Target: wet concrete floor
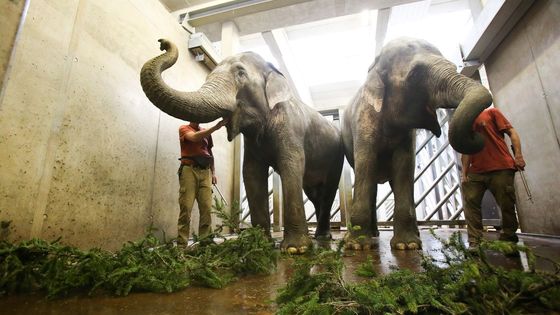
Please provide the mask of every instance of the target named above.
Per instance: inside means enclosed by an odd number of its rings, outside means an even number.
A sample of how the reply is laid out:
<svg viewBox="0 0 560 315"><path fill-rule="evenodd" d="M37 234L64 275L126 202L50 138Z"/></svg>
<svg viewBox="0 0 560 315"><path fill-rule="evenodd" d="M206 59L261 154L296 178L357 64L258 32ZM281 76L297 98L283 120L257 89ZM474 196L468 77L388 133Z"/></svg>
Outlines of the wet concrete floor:
<svg viewBox="0 0 560 315"><path fill-rule="evenodd" d="M276 295L278 289L284 286L291 273L291 258L281 258L276 273L266 276L256 276L244 277L222 289L191 287L179 292L168 294L146 293L133 293L126 297L116 297L104 295L89 296L76 296L51 301L40 295L13 296L0 298L0 314L45 314L49 315L68 314L125 315L160 314L167 315L182 314L205 315L230 315L252 314L257 315L274 314L276 306L272 302ZM354 270L371 255L379 273L387 273L391 271L392 266L420 271L421 256L413 251L391 251L389 244L393 232L389 230L382 230L372 250L364 252L349 252L345 260L345 278L349 281L358 281L357 277L353 275ZM532 249L535 254L546 258L537 260L537 269L553 271L553 264L546 259L560 262L560 239L520 236L521 241ZM488 256L493 263L512 268L523 268L523 258L507 258L500 254L492 254ZM426 230L421 230L421 238L423 242L423 251L432 255L440 248L440 243ZM440 238L447 239L454 231L460 231L466 241L466 231L457 229L437 229L436 233ZM488 239L497 239L497 233L488 233ZM335 241L343 236L342 231L334 234Z"/></svg>

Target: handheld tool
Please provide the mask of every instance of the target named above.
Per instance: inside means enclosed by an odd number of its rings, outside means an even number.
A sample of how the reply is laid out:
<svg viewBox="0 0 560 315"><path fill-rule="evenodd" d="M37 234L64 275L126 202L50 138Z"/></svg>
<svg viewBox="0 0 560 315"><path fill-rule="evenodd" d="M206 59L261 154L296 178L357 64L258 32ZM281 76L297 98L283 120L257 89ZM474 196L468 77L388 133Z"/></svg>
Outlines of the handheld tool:
<svg viewBox="0 0 560 315"><path fill-rule="evenodd" d="M529 188L528 183L525 176L524 170L520 169L518 169L520 175L526 192L527 193L528 199L531 203L533 203L532 196L531 192ZM512 144L511 147L511 148L514 155L515 155L515 150Z"/></svg>
<svg viewBox="0 0 560 315"><path fill-rule="evenodd" d="M230 206L229 205L227 201L220 190L216 184L213 184L214 187L219 194L221 198L224 202L226 206Z"/></svg>

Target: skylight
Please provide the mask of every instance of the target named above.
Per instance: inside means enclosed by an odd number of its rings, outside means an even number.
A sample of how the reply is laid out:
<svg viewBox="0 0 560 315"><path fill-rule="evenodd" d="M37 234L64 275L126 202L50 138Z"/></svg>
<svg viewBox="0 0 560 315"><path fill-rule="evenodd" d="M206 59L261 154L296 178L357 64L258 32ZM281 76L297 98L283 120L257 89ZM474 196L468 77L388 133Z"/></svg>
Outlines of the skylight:
<svg viewBox="0 0 560 315"><path fill-rule="evenodd" d="M369 66L374 62L376 49L375 45L378 10L372 10L354 14L283 28L282 30L286 36L288 47L284 46L285 51L280 52L283 58L290 57L288 70L294 79L295 85L300 95L310 95L312 105L321 109L345 106L365 79ZM391 8L384 43L401 36L423 38L437 46L445 57L458 64L461 60L458 42L472 25L472 19L467 0L458 0L454 1L420 1ZM253 34L240 38L241 51L251 50L256 52L280 69L280 65L267 45L261 34Z"/></svg>

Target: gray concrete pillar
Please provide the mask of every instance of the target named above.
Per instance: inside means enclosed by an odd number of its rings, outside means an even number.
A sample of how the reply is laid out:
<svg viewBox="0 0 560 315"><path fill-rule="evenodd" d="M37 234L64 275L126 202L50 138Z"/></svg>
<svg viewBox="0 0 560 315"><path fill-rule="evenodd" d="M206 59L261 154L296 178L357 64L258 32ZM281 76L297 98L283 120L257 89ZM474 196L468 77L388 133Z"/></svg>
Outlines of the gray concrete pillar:
<svg viewBox="0 0 560 315"><path fill-rule="evenodd" d="M239 50L239 31L236 25L233 21L227 21L222 23L221 50L222 58L226 58L237 53ZM233 205L237 201L241 207L241 172L242 142L242 138L239 136L233 140L234 151L233 158L233 183L231 200Z"/></svg>
<svg viewBox="0 0 560 315"><path fill-rule="evenodd" d="M272 176L273 176L273 232L280 232L282 228L283 224L282 219L283 212L282 205L282 190L281 179L279 175L275 171Z"/></svg>
<svg viewBox="0 0 560 315"><path fill-rule="evenodd" d="M341 220L341 227L347 226L347 215L349 212L352 205L352 200L353 186L351 176L352 169L348 162L344 158L344 162L341 175L339 186L339 200ZM339 110L339 126L341 126L343 119L344 111Z"/></svg>

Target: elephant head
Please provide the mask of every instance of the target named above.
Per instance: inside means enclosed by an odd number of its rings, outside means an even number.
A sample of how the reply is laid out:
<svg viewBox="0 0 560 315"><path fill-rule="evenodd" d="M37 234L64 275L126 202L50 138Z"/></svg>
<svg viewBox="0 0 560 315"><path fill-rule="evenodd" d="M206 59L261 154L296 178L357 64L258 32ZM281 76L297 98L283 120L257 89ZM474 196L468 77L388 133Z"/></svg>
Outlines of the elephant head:
<svg viewBox="0 0 560 315"><path fill-rule="evenodd" d="M160 39L160 49L166 52L146 62L141 71L141 85L148 99L156 106L166 113L179 119L202 123L212 121L220 117L227 117L230 121L226 124L229 142L240 132L257 137L262 133L267 116L277 103L288 100L291 96L286 79L274 66L266 62L257 54L248 52L236 55L223 60L207 77L205 82L198 91L190 92L177 91L169 87L162 79L161 73L173 65L178 57L178 48L168 40Z"/></svg>
<svg viewBox="0 0 560 315"><path fill-rule="evenodd" d="M395 120L394 124L402 128L422 128L430 130L437 136L441 136L441 130L437 119L436 108L457 108L450 123L449 136L450 143L454 149L463 154L471 154L480 151L484 145L484 138L472 130L473 122L481 112L492 104L492 98L490 92L478 82L458 73L454 64L443 57L439 51L432 45L422 40L401 39L393 41L386 45L369 71L367 83L372 94L370 102L379 113L383 104L391 104L386 110L392 112L389 116Z"/></svg>
<svg viewBox="0 0 560 315"><path fill-rule="evenodd" d="M492 104L492 97L489 91L480 83L457 72L456 65L449 61L439 54L431 54L413 62L414 68L409 74L411 81L416 81L419 86L423 85L428 93L428 104L435 104L436 108L456 108L449 125L449 142L455 150L463 154L473 154L483 149L485 139L479 134L473 131L473 122L481 112ZM438 128L437 137L441 133L434 110L434 118Z"/></svg>

